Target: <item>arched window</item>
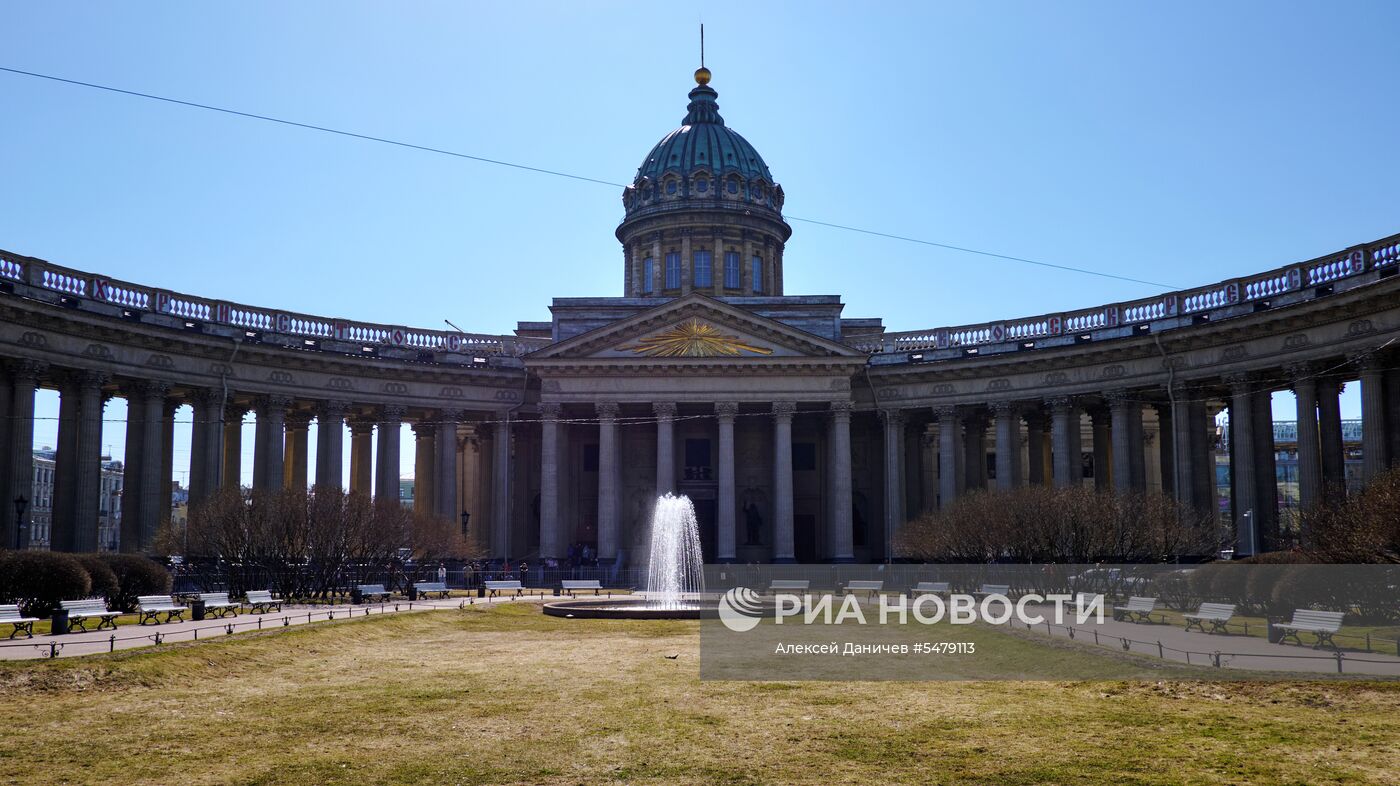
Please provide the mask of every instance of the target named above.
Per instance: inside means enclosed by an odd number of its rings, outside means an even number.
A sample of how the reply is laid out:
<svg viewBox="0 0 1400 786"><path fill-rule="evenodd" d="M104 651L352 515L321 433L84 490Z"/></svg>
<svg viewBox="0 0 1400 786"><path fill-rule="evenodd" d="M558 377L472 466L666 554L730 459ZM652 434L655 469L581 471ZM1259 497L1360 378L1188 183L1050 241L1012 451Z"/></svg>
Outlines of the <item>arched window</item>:
<svg viewBox="0 0 1400 786"><path fill-rule="evenodd" d="M694 251L693 268L694 285L698 288L708 288L713 286L711 252L707 250Z"/></svg>
<svg viewBox="0 0 1400 786"><path fill-rule="evenodd" d="M665 281L664 285L666 289L678 289L680 286L680 255L676 252L670 252L665 255Z"/></svg>
<svg viewBox="0 0 1400 786"><path fill-rule="evenodd" d="M646 257L643 261L641 274L642 280L641 292L644 294L653 294L655 290L654 281L654 261L652 257Z"/></svg>
<svg viewBox="0 0 1400 786"><path fill-rule="evenodd" d="M675 195L677 191L677 184L676 180L672 178L667 180L665 186L666 193L669 195Z"/></svg>
<svg viewBox="0 0 1400 786"><path fill-rule="evenodd" d="M699 193L704 193L708 191L708 179L702 177L696 180L696 188Z"/></svg>
<svg viewBox="0 0 1400 786"><path fill-rule="evenodd" d="M751 263L751 273L752 291L756 294L764 293L763 268L762 257L754 256Z"/></svg>
<svg viewBox="0 0 1400 786"><path fill-rule="evenodd" d="M738 194L739 190L739 183L738 178L732 177L727 180L727 191L731 194Z"/></svg>

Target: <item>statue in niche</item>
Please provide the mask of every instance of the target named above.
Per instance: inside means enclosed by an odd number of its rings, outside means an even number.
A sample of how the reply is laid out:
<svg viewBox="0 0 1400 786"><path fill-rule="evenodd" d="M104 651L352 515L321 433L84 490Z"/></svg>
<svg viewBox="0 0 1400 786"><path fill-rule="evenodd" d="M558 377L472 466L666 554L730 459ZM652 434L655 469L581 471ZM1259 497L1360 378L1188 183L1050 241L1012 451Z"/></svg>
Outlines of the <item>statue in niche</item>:
<svg viewBox="0 0 1400 786"><path fill-rule="evenodd" d="M759 507L752 501L748 501L743 510L745 516L746 536L745 545L752 546L761 545L763 521Z"/></svg>

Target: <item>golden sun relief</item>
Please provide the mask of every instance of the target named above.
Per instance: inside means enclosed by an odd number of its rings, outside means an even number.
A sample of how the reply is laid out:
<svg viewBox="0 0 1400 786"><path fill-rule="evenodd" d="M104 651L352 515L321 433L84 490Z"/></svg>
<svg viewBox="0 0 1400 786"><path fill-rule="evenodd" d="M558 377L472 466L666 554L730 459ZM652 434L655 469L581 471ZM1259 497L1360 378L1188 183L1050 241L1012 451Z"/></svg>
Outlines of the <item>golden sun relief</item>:
<svg viewBox="0 0 1400 786"><path fill-rule="evenodd" d="M692 318L658 334L640 339L636 344L618 347L619 351L628 351L652 357L707 357L740 356L745 352L764 355L772 354L773 349L749 344L736 335L723 335L716 326Z"/></svg>

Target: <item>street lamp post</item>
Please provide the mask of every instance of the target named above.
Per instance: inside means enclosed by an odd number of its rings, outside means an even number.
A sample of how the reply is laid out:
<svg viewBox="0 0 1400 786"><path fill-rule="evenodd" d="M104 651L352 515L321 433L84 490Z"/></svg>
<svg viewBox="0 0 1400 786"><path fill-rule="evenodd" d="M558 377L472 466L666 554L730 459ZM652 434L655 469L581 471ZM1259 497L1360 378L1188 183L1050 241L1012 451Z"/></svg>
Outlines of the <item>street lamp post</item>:
<svg viewBox="0 0 1400 786"><path fill-rule="evenodd" d="M16 542L15 547L17 551L25 547L25 539L26 525L24 519L24 515L28 506L28 500L24 495L20 495L13 499L16 516Z"/></svg>

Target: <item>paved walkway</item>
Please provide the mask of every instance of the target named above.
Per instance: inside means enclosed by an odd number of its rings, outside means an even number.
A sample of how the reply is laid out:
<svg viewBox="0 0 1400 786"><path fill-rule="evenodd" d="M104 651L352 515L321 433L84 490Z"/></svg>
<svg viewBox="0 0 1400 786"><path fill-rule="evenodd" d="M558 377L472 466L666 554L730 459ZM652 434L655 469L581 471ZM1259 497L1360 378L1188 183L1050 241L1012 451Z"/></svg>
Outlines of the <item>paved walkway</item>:
<svg viewBox="0 0 1400 786"><path fill-rule="evenodd" d="M1309 646L1269 643L1266 638L1236 634L1209 634L1184 630L1183 625L1114 621L1108 609L1103 622L1075 623L1073 611L1066 614L1065 625L1053 624L1053 613L1048 608L1042 614L1051 622L1050 635L1068 637L1072 627L1074 640L1122 650L1125 639L1131 652L1162 657L1176 662L1243 670L1339 674L1338 654L1329 647L1314 649ZM1343 649L1340 654L1340 673L1400 677L1400 656ZM1045 633L1046 625L1034 627L1035 632ZM1304 641L1311 641L1311 635L1303 634Z"/></svg>
<svg viewBox="0 0 1400 786"><path fill-rule="evenodd" d="M286 605L281 612L258 614L243 613L239 616L141 626L123 625L114 630L79 632L61 635L41 634L29 639L17 638L10 642L0 637L0 660L17 660L76 656L169 643L218 638L236 633L335 621L372 616L458 608L464 601L476 604L518 602L511 598L481 599L473 597L435 600L401 601L358 605L308 606Z"/></svg>

